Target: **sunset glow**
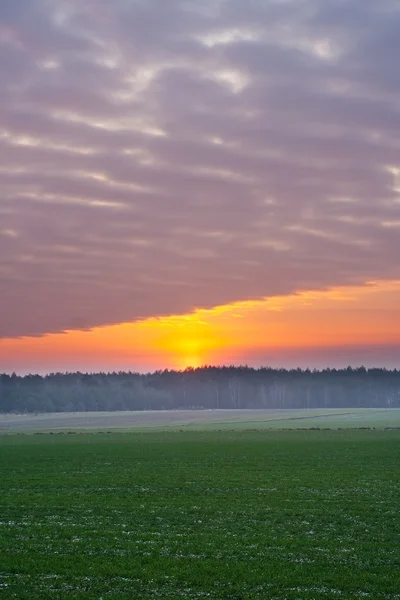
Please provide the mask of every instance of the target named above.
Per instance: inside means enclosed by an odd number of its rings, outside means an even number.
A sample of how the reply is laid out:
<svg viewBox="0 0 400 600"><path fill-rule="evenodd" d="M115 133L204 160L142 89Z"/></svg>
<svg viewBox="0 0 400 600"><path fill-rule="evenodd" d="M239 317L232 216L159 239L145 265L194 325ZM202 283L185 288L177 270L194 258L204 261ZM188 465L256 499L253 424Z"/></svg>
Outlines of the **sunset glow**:
<svg viewBox="0 0 400 600"><path fill-rule="evenodd" d="M250 2L202 0L84 1L0 1L0 371L13 371L159 369L229 363L326 366L364 363L400 367L400 209L399 88L397 56L400 52L400 3L393 0L258 1Z"/></svg>
<svg viewBox="0 0 400 600"><path fill-rule="evenodd" d="M22 363L25 369L37 369L44 363L52 370L65 370L78 369L83 362L89 370L110 369L152 370L166 367L180 369L212 364L255 362L261 364L265 355L270 361L285 364L292 352L304 352L310 366L318 364L318 360L310 361L310 352L331 349L335 364L346 363L340 355L340 349L353 346L372 348L396 346L400 344L400 309L398 305L400 282L372 282L367 286L338 288L325 291L307 292L257 301L240 302L211 309L197 310L188 315L154 318L138 322L95 328L90 331L70 331L33 338L7 339L0 341L0 359L10 370L19 369Z"/></svg>

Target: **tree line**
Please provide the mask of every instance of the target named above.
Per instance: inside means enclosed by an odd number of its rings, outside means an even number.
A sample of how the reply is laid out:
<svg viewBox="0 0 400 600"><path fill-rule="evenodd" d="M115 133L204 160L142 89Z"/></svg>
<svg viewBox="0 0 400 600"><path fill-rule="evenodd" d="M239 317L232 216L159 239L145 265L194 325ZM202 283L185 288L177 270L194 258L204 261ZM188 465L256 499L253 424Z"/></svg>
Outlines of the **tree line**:
<svg viewBox="0 0 400 600"><path fill-rule="evenodd" d="M198 409L229 409L255 408L278 409L344 408L351 407L389 408L400 407L400 370L355 368L315 370L238 367L210 367L190 368L183 371L164 370L146 374L130 372L94 373L53 373L45 376L35 375L0 375L0 413L23 413L143 410Z"/></svg>

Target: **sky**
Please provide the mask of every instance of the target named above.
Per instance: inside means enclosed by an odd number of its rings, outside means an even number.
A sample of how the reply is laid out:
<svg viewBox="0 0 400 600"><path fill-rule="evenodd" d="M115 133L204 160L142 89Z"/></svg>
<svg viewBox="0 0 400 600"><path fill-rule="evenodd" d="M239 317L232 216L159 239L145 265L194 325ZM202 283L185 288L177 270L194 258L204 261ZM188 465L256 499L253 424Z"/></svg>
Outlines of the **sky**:
<svg viewBox="0 0 400 600"><path fill-rule="evenodd" d="M15 0L0 3L0 372L31 372L177 368L207 364L237 364L314 367L354 365L400 367L400 70L400 2L394 0L109 0Z"/></svg>

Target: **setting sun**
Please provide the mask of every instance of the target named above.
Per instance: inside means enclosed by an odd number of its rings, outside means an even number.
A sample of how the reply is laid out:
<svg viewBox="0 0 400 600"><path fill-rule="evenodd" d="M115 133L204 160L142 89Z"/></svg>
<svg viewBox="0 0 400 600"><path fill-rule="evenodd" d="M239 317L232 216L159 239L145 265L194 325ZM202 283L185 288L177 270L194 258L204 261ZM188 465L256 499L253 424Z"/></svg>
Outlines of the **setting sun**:
<svg viewBox="0 0 400 600"><path fill-rule="evenodd" d="M208 317L207 311L197 311L191 315L175 316L149 320L138 324L138 328L147 331L148 339L152 339L153 348L167 356L175 368L182 369L189 367L199 367L212 362L216 354L222 350L229 342L221 336L220 332L213 326Z"/></svg>
<svg viewBox="0 0 400 600"><path fill-rule="evenodd" d="M400 282L372 282L366 286L339 288L318 292L307 292L257 301L240 302L208 309L200 309L189 314L147 319L134 323L128 323L95 328L89 331L68 331L61 334L0 340L0 360L11 370L18 370L18 364L25 364L27 370L35 370L43 361L53 370L65 370L78 369L83 359L90 370L149 369L169 368L182 369L210 364L249 362L258 363L267 357L269 362L278 360L284 362L292 354L305 353L306 357L328 351L340 361L340 351L346 361L348 355L346 348L353 346L379 349L394 347L400 338L400 316L397 300L400 290Z"/></svg>

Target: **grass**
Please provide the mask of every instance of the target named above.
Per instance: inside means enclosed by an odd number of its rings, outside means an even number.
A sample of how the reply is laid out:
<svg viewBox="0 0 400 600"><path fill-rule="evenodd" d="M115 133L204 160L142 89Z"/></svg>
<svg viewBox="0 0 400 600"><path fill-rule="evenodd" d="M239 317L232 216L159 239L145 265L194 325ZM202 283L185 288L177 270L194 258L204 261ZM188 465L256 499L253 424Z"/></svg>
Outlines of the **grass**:
<svg viewBox="0 0 400 600"><path fill-rule="evenodd" d="M196 431L257 429L344 428L368 427L375 428L400 427L400 409L361 409L348 408L344 409L282 410L195 410L107 412L30 414L20 415L0 415L0 434L20 432L28 433L41 432L77 431L120 431L143 430L154 431L187 429Z"/></svg>
<svg viewBox="0 0 400 600"><path fill-rule="evenodd" d="M340 431L137 432L128 434L34 435L9 435L0 437L0 598L35 599L166 599L197 598L242 600L277 599L298 600L367 598L392 600L400 597L400 518L398 513L400 448L400 431Z"/></svg>
<svg viewBox="0 0 400 600"><path fill-rule="evenodd" d="M325 428L333 429L348 428L400 428L400 409L353 409L327 409L278 412L274 414L264 414L257 419L236 417L232 419L211 420L204 423L190 423L183 426L190 429L201 430L226 429L292 429Z"/></svg>

